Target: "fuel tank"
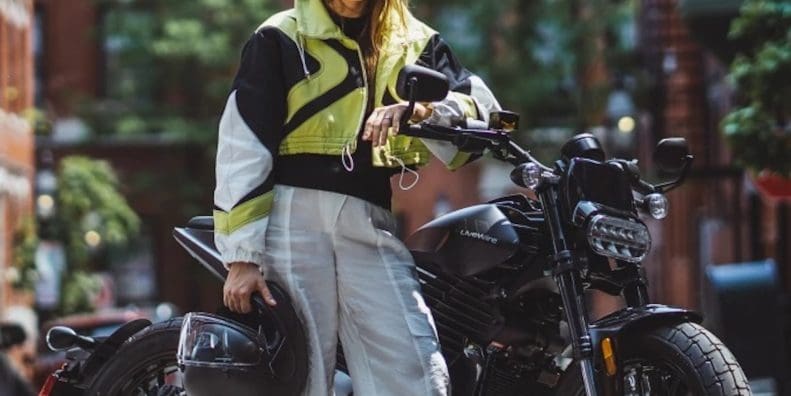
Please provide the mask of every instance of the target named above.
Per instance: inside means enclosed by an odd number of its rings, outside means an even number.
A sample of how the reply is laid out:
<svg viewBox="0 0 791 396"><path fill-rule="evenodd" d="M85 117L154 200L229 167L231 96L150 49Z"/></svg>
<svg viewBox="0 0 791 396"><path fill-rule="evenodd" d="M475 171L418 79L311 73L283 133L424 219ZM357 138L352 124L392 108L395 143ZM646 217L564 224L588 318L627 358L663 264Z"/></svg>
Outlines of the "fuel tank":
<svg viewBox="0 0 791 396"><path fill-rule="evenodd" d="M466 208L446 214L424 225L406 240L406 245L417 261L434 263L447 273L460 276L470 276L482 273L503 263L516 254L519 249L519 235L510 221L495 204L483 204Z"/></svg>

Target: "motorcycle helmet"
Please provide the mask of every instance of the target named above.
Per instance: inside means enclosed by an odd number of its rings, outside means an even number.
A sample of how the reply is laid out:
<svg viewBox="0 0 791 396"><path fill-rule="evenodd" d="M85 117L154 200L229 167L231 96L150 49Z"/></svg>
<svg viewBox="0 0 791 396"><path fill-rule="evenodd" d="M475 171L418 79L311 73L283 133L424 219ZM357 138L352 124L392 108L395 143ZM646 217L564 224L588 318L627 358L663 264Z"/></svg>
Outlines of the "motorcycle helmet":
<svg viewBox="0 0 791 396"><path fill-rule="evenodd" d="M188 313L183 320L177 356L179 367L183 374L182 383L188 396L211 396L224 395L247 396L276 395L281 396L300 395L305 387L307 376L307 347L303 329L284 293L276 292L269 286L279 305L275 308L270 308L261 301L251 315L221 315L198 312Z"/></svg>

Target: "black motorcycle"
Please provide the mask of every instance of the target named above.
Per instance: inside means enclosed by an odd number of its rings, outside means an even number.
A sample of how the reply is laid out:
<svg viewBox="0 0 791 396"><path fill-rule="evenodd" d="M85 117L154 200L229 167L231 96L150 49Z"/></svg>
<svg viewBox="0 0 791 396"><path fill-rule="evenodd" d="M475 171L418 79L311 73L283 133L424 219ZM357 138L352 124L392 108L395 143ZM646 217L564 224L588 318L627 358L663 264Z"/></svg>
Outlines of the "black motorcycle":
<svg viewBox="0 0 791 396"><path fill-rule="evenodd" d="M460 128L425 124L403 125L402 134L451 142L465 152L490 155L514 165L511 180L535 192L536 201L517 194L449 213L423 226L405 241L415 259L424 297L434 316L442 348L451 374L453 395L752 395L746 377L731 352L712 334L700 325L701 315L688 310L650 303L647 291L647 282L641 263L651 247L651 234L638 215L642 213L658 219L667 216L668 206L664 193L682 184L693 160L683 138L664 139L656 148L655 161L663 171L677 174L676 180L654 186L641 179L636 160L607 159L597 139L589 134L576 135L561 148L561 159L549 167L538 162L512 139L510 132L518 126L518 115L507 112L492 113L489 124L472 121ZM178 363L176 357L181 321L175 320L147 326L135 334L140 324L113 340L114 349L88 379L79 380L79 368L63 368L56 382L82 388L89 395L154 395L168 389L178 392ZM210 216L192 219L184 228L175 228L175 239L202 264L222 280L226 274L213 243L213 224ZM399 96L410 99L410 103L438 101L447 96L448 82L441 74L416 66L406 66L398 81ZM585 290L596 290L623 298L627 307L593 322L589 321ZM294 315L287 303L284 312L271 311L258 297L256 304L261 315ZM339 374L345 372L341 350L338 361ZM271 284L280 300L285 297L276 284ZM72 359L71 366L85 365L84 360ZM65 337L77 341L86 346L87 340ZM58 347L74 346L62 341Z"/></svg>

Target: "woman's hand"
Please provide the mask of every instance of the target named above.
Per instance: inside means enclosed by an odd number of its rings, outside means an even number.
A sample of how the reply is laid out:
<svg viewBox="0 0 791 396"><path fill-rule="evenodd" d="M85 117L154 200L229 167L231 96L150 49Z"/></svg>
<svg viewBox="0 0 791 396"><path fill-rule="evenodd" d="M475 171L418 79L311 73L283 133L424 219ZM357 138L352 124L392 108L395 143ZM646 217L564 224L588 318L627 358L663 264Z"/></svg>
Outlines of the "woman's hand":
<svg viewBox="0 0 791 396"><path fill-rule="evenodd" d="M407 103L402 103L393 105L381 107L374 110L367 120L363 134L362 140L371 141L375 147L383 145L386 143L390 127L397 134L408 107ZM425 120L431 115L431 110L423 104L417 103L413 113L410 117L410 121L417 122Z"/></svg>
<svg viewBox="0 0 791 396"><path fill-rule="evenodd" d="M275 306L276 302L272 296L261 273L259 268L256 264L243 262L229 264L229 273L224 285L223 293L224 305L234 312L243 314L251 312L251 295L255 292L260 292L267 304L271 306Z"/></svg>

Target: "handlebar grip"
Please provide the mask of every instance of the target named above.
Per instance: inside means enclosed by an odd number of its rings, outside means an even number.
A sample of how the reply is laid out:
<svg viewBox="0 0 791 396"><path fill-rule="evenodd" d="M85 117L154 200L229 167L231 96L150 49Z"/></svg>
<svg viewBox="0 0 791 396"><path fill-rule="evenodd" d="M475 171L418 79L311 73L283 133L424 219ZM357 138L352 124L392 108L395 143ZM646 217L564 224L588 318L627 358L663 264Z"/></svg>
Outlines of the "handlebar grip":
<svg viewBox="0 0 791 396"><path fill-rule="evenodd" d="M419 124L411 124L413 125L408 125L398 133L408 136L420 138L434 139L438 139L442 140L442 136L435 132L425 129Z"/></svg>
<svg viewBox="0 0 791 396"><path fill-rule="evenodd" d="M470 118L466 118L464 127L468 129L481 130L489 130L489 124L484 121L476 119Z"/></svg>

